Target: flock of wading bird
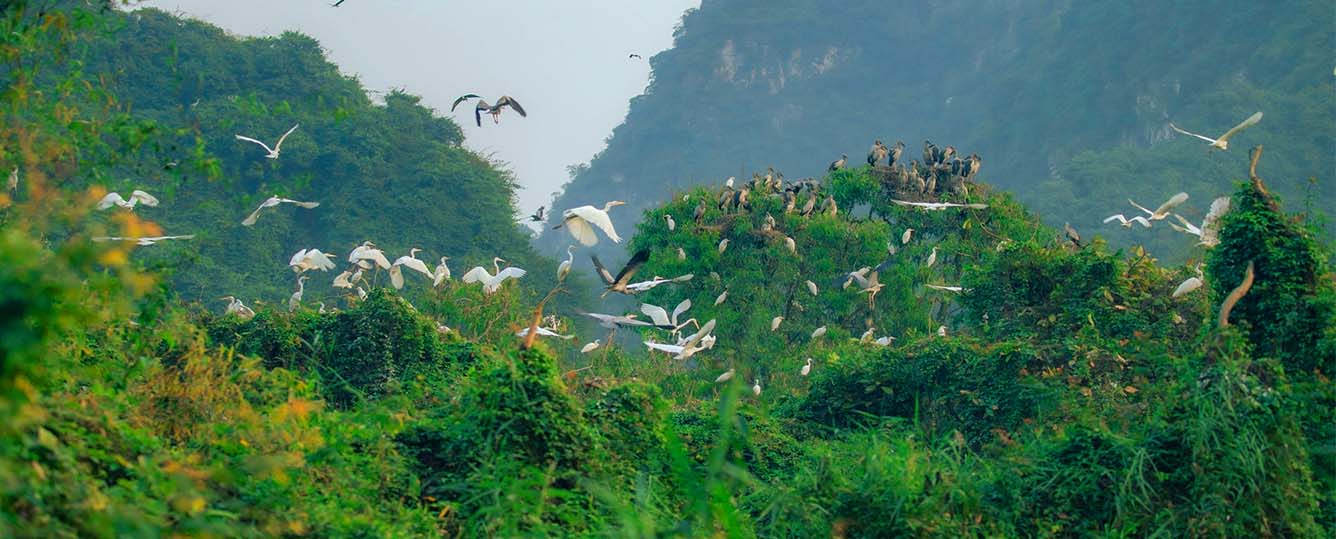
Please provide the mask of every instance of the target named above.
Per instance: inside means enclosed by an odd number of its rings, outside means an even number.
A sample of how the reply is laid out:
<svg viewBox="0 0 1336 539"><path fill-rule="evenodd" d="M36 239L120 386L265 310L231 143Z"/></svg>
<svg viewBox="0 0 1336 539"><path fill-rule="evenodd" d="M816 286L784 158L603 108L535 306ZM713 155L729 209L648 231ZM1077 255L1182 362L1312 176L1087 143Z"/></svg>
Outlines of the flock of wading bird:
<svg viewBox="0 0 1336 539"><path fill-rule="evenodd" d="M944 194L968 195L969 186L981 168L981 158L975 154L961 158L953 146L942 148L926 140L921 159L903 163L904 142L888 147L877 139L867 154L867 164L883 171L898 193L915 194L916 201L892 199L893 203L932 212L953 209L987 210L987 204L933 201ZM692 218L699 227L711 203L726 213L750 211L750 198L760 196L782 198L784 213L808 217L816 213L838 215L837 203L814 178L786 182L781 173L771 169L739 187L731 176L713 200L699 200ZM642 304L640 310L649 320L638 319L638 314L583 313L614 333L620 327L643 327L667 330L673 342L643 341L648 350L669 353L681 361L715 346L716 319L701 324L694 318L680 320L692 306L688 298L677 304L671 312L658 305ZM416 257L422 250L415 247L393 261L369 240L350 251L345 269L333 279L332 287L348 290L349 302L365 298L373 280L366 277L368 271L386 270L392 287L400 290L405 284L404 269L419 274L435 288L452 279L445 255L434 268ZM1229 196L1215 199L1200 226L1172 211L1188 200L1188 193L1178 193L1152 211L1128 199L1130 204L1145 215L1116 214L1104 219L1130 229L1135 223L1146 229L1172 216L1176 222L1167 223L1175 230L1195 236L1208 248L1218 244L1218 221L1229 209ZM590 248L599 242L599 232L615 243L621 242L608 211L625 202L609 201L600 208L589 204L565 210L556 228L563 228L580 244ZM634 296L665 284L691 281L693 274L631 282L649 258L648 250L637 251L614 276L592 253L590 260L608 292ZM307 272L336 270L335 258L317 248L298 249L287 264L297 276L296 288L287 301L290 311L301 307ZM506 281L523 277L527 271L517 267L501 267L502 258L494 257L492 271L477 265L461 276L465 284L479 283L487 295L498 291ZM882 286L877 275L891 263L891 258L875 267L864 267L838 275L833 284L844 289L856 285L872 307ZM145 191L135 190L127 197L111 191L96 204L99 211L117 207L133 212L136 206L157 207L160 201ZM533 324L517 333L529 345L534 337L546 336L569 340L575 336L561 334L555 317L541 317L541 303ZM1215 139L1170 126L1172 130L1207 141L1211 150L1227 150L1229 138L1261 120L1260 111ZM320 204L274 196L269 197L240 222L245 226L254 226L263 212L287 204L312 210ZM527 115L515 100L504 95L494 106L480 100L475 108L475 119L480 126L482 113L489 113L496 120L505 106ZM164 241L194 239L192 235L125 237L94 237L94 241L127 241L144 247ZM267 159L278 159L283 142L299 128L295 124L270 147L266 142L237 134L234 138L263 147ZM767 214L761 233L782 241L791 253L797 254L797 242L778 228L774 217ZM225 296L225 313L248 318L256 313L235 296ZM1203 287L1200 264L1196 275L1180 284L1172 295L1176 298ZM558 284L564 281L572 270L576 246L572 244L557 269ZM865 344L889 346L895 337L876 337L871 327L857 340ZM1080 235L1066 223L1063 230L1068 241L1080 247ZM963 287L928 284L928 288L955 293L968 292ZM830 173L847 167L847 154L827 166ZM737 370L731 368L716 377L716 384L733 380ZM915 230L907 227L899 236L901 246L913 240ZM598 339L582 346L581 353L588 353L605 345ZM922 264L930 268L937 262L938 250L935 246ZM821 339L827 332L826 325L812 329L810 339ZM672 233L678 226L671 215L664 215L666 229ZM814 364L808 357L798 372L807 377ZM820 291L816 283L808 279L804 284L813 297ZM727 302L727 287L714 300L715 307ZM783 315L772 318L771 330L776 332L784 320ZM759 378L755 378L751 389L757 397L763 392ZM726 252L730 240L722 239L716 248L720 254ZM529 219L544 221L544 208L540 207ZM17 189L17 170L9 178L9 190ZM478 96L469 93L455 101L454 106ZM886 246L892 256L897 249L894 240ZM937 329L937 336L947 335L944 324ZM678 246L676 255L683 260L687 254ZM689 335L682 332L688 325L696 330ZM327 312L323 301L317 310Z"/></svg>

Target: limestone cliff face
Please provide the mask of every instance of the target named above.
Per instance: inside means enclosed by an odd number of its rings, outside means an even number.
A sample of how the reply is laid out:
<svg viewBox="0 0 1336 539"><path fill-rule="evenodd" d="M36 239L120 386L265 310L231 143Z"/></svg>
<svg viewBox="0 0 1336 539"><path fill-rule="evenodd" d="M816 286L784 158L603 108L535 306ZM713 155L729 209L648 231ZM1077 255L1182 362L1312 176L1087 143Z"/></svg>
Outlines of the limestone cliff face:
<svg viewBox="0 0 1336 539"><path fill-rule="evenodd" d="M1293 148L1294 160L1278 163L1280 173L1302 178L1331 174L1330 148L1336 143L1336 110L1330 90L1331 66L1323 51L1336 50L1336 14L1320 3L1179 2L1171 6L1148 0L1117 3L1074 2L1070 0L957 2L773 0L707 0L682 18L673 48L652 58L653 79L645 94L633 99L626 121L608 138L608 146L577 174L554 203L552 216L569 207L620 198L629 204L616 210L618 224L638 221L640 212L686 186L715 182L774 166L790 178L818 175L843 152L858 164L873 140L904 141L913 155L927 138L984 156L981 179L1012 190L1052 221L1090 224L1088 213L1099 213L1076 194L1107 182L1160 195L1163 190L1211 187L1191 181L1226 183L1246 157L1244 151L1209 156L1168 129L1169 121L1221 132L1255 110L1265 110L1267 118L1244 144L1282 144ZM562 251L568 239L551 230L538 241L543 251ZM1319 186L1315 197L1336 203L1336 190Z"/></svg>

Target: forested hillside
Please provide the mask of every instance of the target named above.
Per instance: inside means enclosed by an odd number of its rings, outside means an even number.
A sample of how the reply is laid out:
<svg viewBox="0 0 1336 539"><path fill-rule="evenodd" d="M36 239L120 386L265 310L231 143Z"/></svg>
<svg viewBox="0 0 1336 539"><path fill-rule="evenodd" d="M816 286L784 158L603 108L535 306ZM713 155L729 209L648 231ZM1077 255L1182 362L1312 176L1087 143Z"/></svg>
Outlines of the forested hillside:
<svg viewBox="0 0 1336 539"><path fill-rule="evenodd" d="M1142 247L1114 248L1100 235L1049 227L1005 190L944 166L845 168L806 182L772 176L696 186L648 202L639 224L625 207L611 214L633 255L609 256L608 292L644 305L622 311L612 298L585 298L552 261L529 254L514 227L507 176L458 147L459 131L400 94L374 106L320 57L318 44L299 36L237 42L209 27L152 12L125 14L76 1L30 10L23 1L0 8L0 169L10 173L0 200L0 537L44 538L804 537L1330 537L1336 526L1336 288L1326 232L1270 189L1290 182L1288 148L1238 143L1230 151L1252 159L1204 182L1230 202L1209 228L1219 241L1190 247L1194 265L1169 264ZM434 285L417 275L399 291L369 262L363 292L329 290L325 305L285 304L289 242L323 242L338 255L365 238L389 249L418 245L482 263L494 252L533 264L519 282L451 278ZM276 161L230 138L236 129L281 133L294 115L302 122ZM318 208L279 207L246 229L238 222L268 190L323 201ZM156 188L157 207L94 209L105 189ZM193 295L236 289L262 296L253 311L192 303ZM196 232L197 239L151 243L93 241L98 234L137 235ZM192 41L195 61L238 62L182 78L171 75ZM174 90L182 79L221 89L214 99ZM261 79L276 81L267 99L243 97ZM569 260L597 265L582 246ZM284 70L327 78L284 78ZM451 207L492 213L456 216Z"/></svg>
<svg viewBox="0 0 1336 539"><path fill-rule="evenodd" d="M456 269L499 256L529 268L552 267L534 254L513 216L514 180L509 174L461 147L463 136L457 125L420 105L416 96L392 92L375 104L356 80L341 75L312 38L289 32L277 38L236 38L202 22L178 19L157 10L141 10L109 20L112 27L77 52L87 73L95 73L123 107L145 122L139 135L148 143L139 159L125 161L66 187L97 186L124 193L140 188L162 199L159 208L138 207L135 211L162 224L169 234L197 234L191 245L162 245L144 255L165 265L183 298L211 300L225 294L265 301L283 301L296 286L285 264L298 249L315 248L341 256L363 241L372 241L393 258L415 247L425 250L418 257L434 265L444 255ZM284 205L262 214L254 226L241 226L242 220L265 199L274 195L322 204L315 210ZM300 125L284 143L279 159L269 159L261 146L233 138L238 133L271 144L294 125ZM308 298L331 296L330 276L310 280Z"/></svg>
<svg viewBox="0 0 1336 539"><path fill-rule="evenodd" d="M967 147L985 157L980 178L1013 192L1051 224L1072 223L1080 230L1095 230L1104 216L1124 211L1126 198L1161 200L1181 190L1200 200L1188 216L1198 218L1212 198L1226 194L1214 180L1247 164L1243 151L1208 153L1203 142L1171 132L1168 122L1215 137L1259 109L1266 119L1237 139L1236 147L1269 140L1282 181L1273 190L1288 200L1315 209L1335 207L1336 100L1330 51L1336 49L1336 12L1325 2L1076 2L1060 0L965 3L706 0L683 18L671 49L652 58L653 80L600 154L578 172L554 205L554 217L564 208L614 199L627 200L631 216L675 190L774 167L792 178L815 175L844 152L858 165L875 138L891 145L902 139L915 159L924 139ZM1156 239L1168 251L1186 246L1166 228L1115 241L1122 246ZM563 244L552 232L542 249L555 253Z"/></svg>

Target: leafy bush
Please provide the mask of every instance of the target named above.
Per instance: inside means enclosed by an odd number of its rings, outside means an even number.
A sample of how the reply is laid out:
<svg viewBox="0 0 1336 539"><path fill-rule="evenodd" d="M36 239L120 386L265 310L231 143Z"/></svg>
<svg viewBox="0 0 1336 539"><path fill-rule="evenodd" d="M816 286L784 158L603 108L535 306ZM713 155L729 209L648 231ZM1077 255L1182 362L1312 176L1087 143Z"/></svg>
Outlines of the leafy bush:
<svg viewBox="0 0 1336 539"><path fill-rule="evenodd" d="M322 380L324 394L334 405L347 406L360 397L379 397L394 391L400 384L423 377L434 382L446 382L452 373L460 373L477 361L479 355L475 345L459 341L444 342L433 321L415 312L412 307L387 289L377 289L352 309L324 315L307 312L289 314L263 310L253 318L243 321L232 315L209 319L209 332L215 342L234 347L238 352L263 358L267 366L314 371Z"/></svg>
<svg viewBox="0 0 1336 539"><path fill-rule="evenodd" d="M846 428L864 423L868 416L901 418L919 425L932 436L958 430L974 443L994 438L993 429L1012 430L1024 419L1034 417L1044 397L1043 390L1026 381L1022 371L1035 357L1034 352L1024 345L1005 343L988 346L967 338L929 338L901 346L853 354L833 362L814 377L811 390L800 406L800 416L831 426Z"/></svg>

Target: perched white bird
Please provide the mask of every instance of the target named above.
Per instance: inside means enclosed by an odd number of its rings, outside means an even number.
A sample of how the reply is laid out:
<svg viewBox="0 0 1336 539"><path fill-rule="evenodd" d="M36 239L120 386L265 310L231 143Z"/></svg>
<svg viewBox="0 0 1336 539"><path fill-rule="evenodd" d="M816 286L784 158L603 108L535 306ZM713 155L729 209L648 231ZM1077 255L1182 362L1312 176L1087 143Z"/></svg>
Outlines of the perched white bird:
<svg viewBox="0 0 1336 539"><path fill-rule="evenodd" d="M691 299L683 299L674 309L670 315L667 310L662 307L650 304L641 304L641 312L648 316L656 327L663 328L675 328L679 327L678 317L691 308L692 304Z"/></svg>
<svg viewBox="0 0 1336 539"><path fill-rule="evenodd" d="M934 289L958 293L961 293L966 290L959 286L947 286L941 285L925 284L926 287Z"/></svg>
<svg viewBox="0 0 1336 539"><path fill-rule="evenodd" d="M580 349L582 354L591 352L601 346L601 340L596 340L586 344Z"/></svg>
<svg viewBox="0 0 1336 539"><path fill-rule="evenodd" d="M427 279L434 279L434 274L422 261L416 258L416 253L422 250L418 248L411 248L409 255L399 257L392 264L389 270L392 285L397 289L402 289L404 282L401 266L422 273Z"/></svg>
<svg viewBox="0 0 1336 539"><path fill-rule="evenodd" d="M671 215L665 214L665 220L669 231L674 231L676 226L675 220L673 219Z"/></svg>
<svg viewBox="0 0 1336 539"><path fill-rule="evenodd" d="M291 257L289 265L295 273L300 274L310 270L328 271L334 268L335 264L326 253L321 252L319 249L301 249Z"/></svg>
<svg viewBox="0 0 1336 539"><path fill-rule="evenodd" d="M873 343L882 346L889 346L895 338L891 336L884 336L873 341Z"/></svg>
<svg viewBox="0 0 1336 539"><path fill-rule="evenodd" d="M564 226L574 239L586 246L593 246L597 244L598 240L593 228L596 227L603 231L614 243L620 243L620 238L617 234L607 212L613 207L626 204L625 202L613 200L606 203L601 209L588 205L568 209L563 212L563 222L555 228Z"/></svg>
<svg viewBox="0 0 1336 539"><path fill-rule="evenodd" d="M128 199L123 198L119 193L113 192L107 194L99 201L96 207L99 210L104 210L113 206L117 206L128 209L133 210L137 204L141 204L151 207L155 207L159 205L159 200L147 193L141 190L134 190Z"/></svg>
<svg viewBox="0 0 1336 539"><path fill-rule="evenodd" d="M281 146L285 140L291 133L297 129L299 124L296 124L281 136L273 148L271 148L263 142L256 139L236 134L235 139L251 142L259 145L264 148L267 152L266 158L275 159L279 157Z"/></svg>
<svg viewBox="0 0 1336 539"><path fill-rule="evenodd" d="M940 325L937 331L937 335L940 337L946 337L947 335L947 327L944 325Z"/></svg>
<svg viewBox="0 0 1336 539"><path fill-rule="evenodd" d="M378 266L383 269L390 269L391 263L381 250L375 248L374 244L368 241L355 248L350 253L348 261L365 270L370 269L374 266Z"/></svg>
<svg viewBox="0 0 1336 539"><path fill-rule="evenodd" d="M808 291L814 296L818 296L818 288L816 284L811 280L807 280L805 284L806 284Z"/></svg>
<svg viewBox="0 0 1336 539"><path fill-rule="evenodd" d="M560 263L557 269L557 276L558 282L562 282L567 277L571 270L573 265L573 253L575 246L570 244L568 247L568 259Z"/></svg>
<svg viewBox="0 0 1336 539"><path fill-rule="evenodd" d="M796 254L796 242L792 237L786 236L784 239L786 247L791 253Z"/></svg>
<svg viewBox="0 0 1336 539"><path fill-rule="evenodd" d="M678 259L681 260L686 260L686 254L685 252L682 248L678 247L676 248Z"/></svg>
<svg viewBox="0 0 1336 539"><path fill-rule="evenodd" d="M718 306L727 300L728 292L726 288L720 295L718 295L714 303L714 306Z"/></svg>
<svg viewBox="0 0 1336 539"><path fill-rule="evenodd" d="M874 336L875 327L869 327L860 337L857 341L861 344L867 344L873 340Z"/></svg>
<svg viewBox="0 0 1336 539"><path fill-rule="evenodd" d="M1189 278L1181 283L1175 290L1171 296L1175 298L1188 294L1202 287L1204 283L1202 278L1194 276Z"/></svg>
<svg viewBox="0 0 1336 539"><path fill-rule="evenodd" d="M735 373L735 368L730 368L715 379L715 383L722 383L726 382L730 380L734 377Z"/></svg>
<svg viewBox="0 0 1336 539"><path fill-rule="evenodd" d="M823 326L817 328L813 331L811 335L811 339L815 339L819 338L823 336L827 333L827 326L823 325Z"/></svg>
<svg viewBox="0 0 1336 539"><path fill-rule="evenodd" d="M1180 192L1169 199L1159 206L1156 210L1152 211L1136 203L1128 198L1130 204L1146 213L1150 221L1162 220L1167 217L1172 209L1182 204L1188 200L1189 196L1186 192Z"/></svg>
<svg viewBox="0 0 1336 539"><path fill-rule="evenodd" d="M772 332L777 330L780 326L784 319L784 316L777 316L772 319L770 326Z"/></svg>
<svg viewBox="0 0 1336 539"><path fill-rule="evenodd" d="M335 277L332 286L336 288L352 289L354 281L360 280L360 268L356 273L352 270L346 270ZM357 278L353 278L355 274Z"/></svg>
<svg viewBox="0 0 1336 539"><path fill-rule="evenodd" d="M15 166L9 175L7 184L8 190L12 193L16 193L18 189L19 177L19 167Z"/></svg>
<svg viewBox="0 0 1336 539"><path fill-rule="evenodd" d="M925 267L931 268L935 263L937 259L938 251L938 247L934 246L930 254L925 263Z"/></svg>
<svg viewBox="0 0 1336 539"><path fill-rule="evenodd" d="M970 203L966 204L956 203L942 203L916 202L904 201L892 199L891 202L896 204L905 206L918 207L928 211L936 211L952 208L986 209L989 205L980 203Z"/></svg>
<svg viewBox="0 0 1336 539"><path fill-rule="evenodd" d="M463 275L462 279L464 283L482 282L484 293L491 294L498 290L505 280L513 278L517 279L523 277L527 271L517 267L507 267L501 270L497 263L505 260L494 256L494 273L490 273L480 266L476 266Z"/></svg>
<svg viewBox="0 0 1336 539"><path fill-rule="evenodd" d="M724 238L719 242L718 247L718 251L720 254L724 253L728 246L730 240L728 238Z"/></svg>
<svg viewBox="0 0 1336 539"><path fill-rule="evenodd" d="M1149 228L1153 225L1143 216L1137 216L1131 219L1127 219L1124 214L1115 214L1103 220L1104 223L1108 223L1117 220L1123 228L1130 228L1133 223L1137 223L1146 228Z"/></svg>
<svg viewBox="0 0 1336 539"><path fill-rule="evenodd" d="M554 337L565 340L570 340L574 338L574 335L562 335L551 329L543 327L538 327L535 331L536 334L540 336L550 337ZM521 338L529 336L529 328L526 327L515 334L516 336Z"/></svg>
<svg viewBox="0 0 1336 539"><path fill-rule="evenodd" d="M759 383L759 379L755 379L752 387L752 391L754 395L759 397L761 395L762 391L761 385Z"/></svg>
<svg viewBox="0 0 1336 539"><path fill-rule="evenodd" d="M289 311L295 311L300 305L304 290L304 281L309 278L307 275L300 275L298 279L297 289L290 297L288 303Z"/></svg>
<svg viewBox="0 0 1336 539"><path fill-rule="evenodd" d="M901 244L907 244L911 240L914 229L912 228L908 228L901 234Z"/></svg>
<svg viewBox="0 0 1336 539"><path fill-rule="evenodd" d="M813 363L813 358L806 358L806 364L801 368L800 373L801 376L809 376Z"/></svg>
<svg viewBox="0 0 1336 539"><path fill-rule="evenodd" d="M1228 139L1245 129L1258 123L1263 118L1263 113L1259 111L1254 114L1215 139L1186 131L1174 125L1172 122L1169 124L1172 129L1180 133L1198 138L1209 143L1211 149L1218 149L1223 151L1228 149Z"/></svg>
<svg viewBox="0 0 1336 539"><path fill-rule="evenodd" d="M1200 227L1195 226L1180 215L1172 214L1183 226L1170 223L1171 227L1175 230L1199 237L1201 241L1197 244L1212 247L1219 243L1219 219L1230 209L1230 196L1216 198L1212 204Z"/></svg>
<svg viewBox="0 0 1336 539"><path fill-rule="evenodd" d="M433 287L438 287L445 281L451 279L451 272L447 264L449 257L447 256L442 256L437 266L432 274Z"/></svg>
<svg viewBox="0 0 1336 539"><path fill-rule="evenodd" d="M246 218L240 223L244 226L253 226L257 221L262 210L277 206L282 203L290 203L308 209L314 208L319 206L320 202L307 202L277 197L279 196L271 196L263 202Z"/></svg>
<svg viewBox="0 0 1336 539"><path fill-rule="evenodd" d="M96 242L119 241L129 241L141 246L147 246L156 244L158 242L172 240L186 240L193 239L195 235L191 234L189 235L157 236L147 237L110 237L104 236L90 238Z"/></svg>
<svg viewBox="0 0 1336 539"><path fill-rule="evenodd" d="M725 182L726 187L730 189L734 187L734 185L735 177L731 176Z"/></svg>
<svg viewBox="0 0 1336 539"><path fill-rule="evenodd" d="M225 314L235 314L243 319L248 319L254 317L256 313L251 309L243 304L238 298L229 295L219 299L229 302L225 310Z"/></svg>

